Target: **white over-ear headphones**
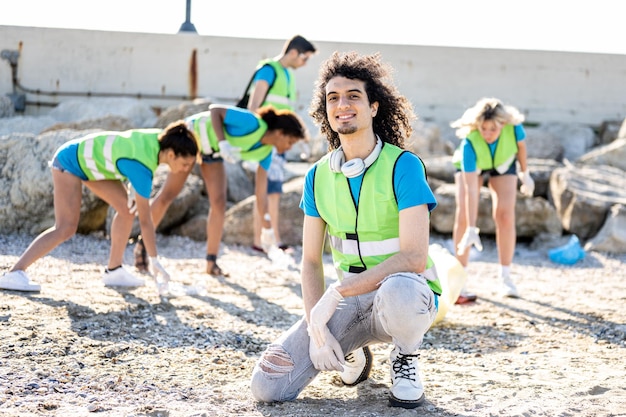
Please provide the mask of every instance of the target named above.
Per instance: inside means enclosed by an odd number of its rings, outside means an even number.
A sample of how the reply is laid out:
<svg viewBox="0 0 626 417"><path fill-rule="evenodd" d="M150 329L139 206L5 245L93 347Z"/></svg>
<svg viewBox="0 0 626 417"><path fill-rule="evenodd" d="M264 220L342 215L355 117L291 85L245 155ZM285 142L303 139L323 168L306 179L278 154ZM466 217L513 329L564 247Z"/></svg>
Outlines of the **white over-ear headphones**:
<svg viewBox="0 0 626 417"><path fill-rule="evenodd" d="M346 162L344 153L341 146L332 152L329 158L329 165L332 172L337 173L343 173L348 178L353 178L363 174L364 171L376 161L382 149L382 142L377 135L377 141L373 150L365 159L357 158L352 159Z"/></svg>

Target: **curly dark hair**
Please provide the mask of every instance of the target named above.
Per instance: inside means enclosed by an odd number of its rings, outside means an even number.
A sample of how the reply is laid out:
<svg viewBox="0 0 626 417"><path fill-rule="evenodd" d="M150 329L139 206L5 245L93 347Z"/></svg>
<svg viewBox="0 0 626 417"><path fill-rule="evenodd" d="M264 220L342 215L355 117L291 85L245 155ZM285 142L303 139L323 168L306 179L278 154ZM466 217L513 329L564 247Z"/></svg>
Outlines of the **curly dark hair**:
<svg viewBox="0 0 626 417"><path fill-rule="evenodd" d="M416 119L412 105L406 97L401 95L393 83L391 76L393 69L389 65L382 62L380 53L369 55L360 55L355 52L341 53L336 51L321 66L309 111L310 115L326 137L331 150L340 147L339 134L332 130L327 117L326 98L326 86L331 79L340 76L365 82L365 88L369 103L379 102L379 106L373 122L374 132L380 136L381 140L395 145L404 148L404 142L412 133L411 121Z"/></svg>

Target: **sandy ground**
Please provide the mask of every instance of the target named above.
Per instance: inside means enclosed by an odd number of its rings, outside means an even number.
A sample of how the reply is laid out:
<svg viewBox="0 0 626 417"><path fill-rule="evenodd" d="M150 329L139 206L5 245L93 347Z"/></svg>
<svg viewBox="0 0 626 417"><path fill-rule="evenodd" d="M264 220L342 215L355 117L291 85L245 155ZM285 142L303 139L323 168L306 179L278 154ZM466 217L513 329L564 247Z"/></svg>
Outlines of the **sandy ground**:
<svg viewBox="0 0 626 417"><path fill-rule="evenodd" d="M110 243L98 234L73 238L30 267L29 275L43 286L41 293L0 292L0 416L15 416L297 416L626 416L626 257L589 252L584 260L570 268L550 263L545 249L519 243L513 271L522 299L502 299L494 295L497 256L494 244L484 237L485 251L475 254L469 269L469 287L480 295L477 303L450 308L444 320L429 331L421 351L420 366L427 402L415 411L388 407L390 345L376 345L374 369L369 380L352 389L340 385L337 372L323 373L292 403L257 404L250 395L249 378L254 364L266 345L298 319L303 312L297 267L285 268L245 247L225 246L219 264L232 275L224 279L203 274L203 243L177 237L158 236L164 265L173 273L173 289L180 295L161 299L152 284L125 292L103 287L100 278ZM0 272L5 271L33 239L29 235L0 236ZM132 266L132 246L126 252L126 263ZM433 237L432 242L447 243L444 237ZM297 262L300 253L297 247L293 255Z"/></svg>

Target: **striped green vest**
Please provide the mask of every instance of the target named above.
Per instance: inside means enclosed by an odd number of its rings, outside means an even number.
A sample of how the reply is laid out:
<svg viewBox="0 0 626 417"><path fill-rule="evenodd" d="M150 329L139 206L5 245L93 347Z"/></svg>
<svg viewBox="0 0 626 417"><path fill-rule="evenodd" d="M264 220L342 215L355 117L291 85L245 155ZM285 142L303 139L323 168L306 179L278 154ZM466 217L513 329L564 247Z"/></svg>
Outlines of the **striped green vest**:
<svg viewBox="0 0 626 417"><path fill-rule="evenodd" d="M118 160L123 159L135 160L141 163L154 173L158 165L158 155L161 148L158 139L161 129L136 129L123 132L99 132L88 136L79 143L78 154L78 161L81 168L89 180L126 180L125 176L121 174L117 167Z"/></svg>
<svg viewBox="0 0 626 417"><path fill-rule="evenodd" d="M277 60L264 60L259 63L258 68L260 68L264 65L268 64L274 69L276 77L273 84L269 88L267 95L262 105L271 105L277 109L285 109L292 110L295 108L296 92L295 78L293 72L290 68L284 68ZM286 70L289 75L288 78L285 72Z"/></svg>
<svg viewBox="0 0 626 417"><path fill-rule="evenodd" d="M233 136L224 130L224 137L230 144L241 149L241 160L261 161L271 154L273 146L269 145L263 145L251 150L250 148L259 142L267 131L267 126L266 122L255 114L260 127L256 130L244 136ZM194 115L193 119L187 119L188 128L194 132L199 141L202 154L209 154L219 151L218 139L213 128L210 115L210 111L206 111Z"/></svg>

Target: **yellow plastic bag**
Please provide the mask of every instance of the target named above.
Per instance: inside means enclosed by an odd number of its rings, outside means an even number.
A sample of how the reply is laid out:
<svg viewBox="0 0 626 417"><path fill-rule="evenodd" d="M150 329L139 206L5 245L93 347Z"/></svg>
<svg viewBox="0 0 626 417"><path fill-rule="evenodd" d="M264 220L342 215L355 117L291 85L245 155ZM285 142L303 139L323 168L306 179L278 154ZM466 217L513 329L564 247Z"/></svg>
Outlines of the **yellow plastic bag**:
<svg viewBox="0 0 626 417"><path fill-rule="evenodd" d="M431 244L429 247L429 254L435 265L442 287L442 294L439 298L439 302L438 313L432 325L434 325L442 321L448 311L455 303L458 298L467 278L467 274L465 270L458 260L445 248L438 244Z"/></svg>

